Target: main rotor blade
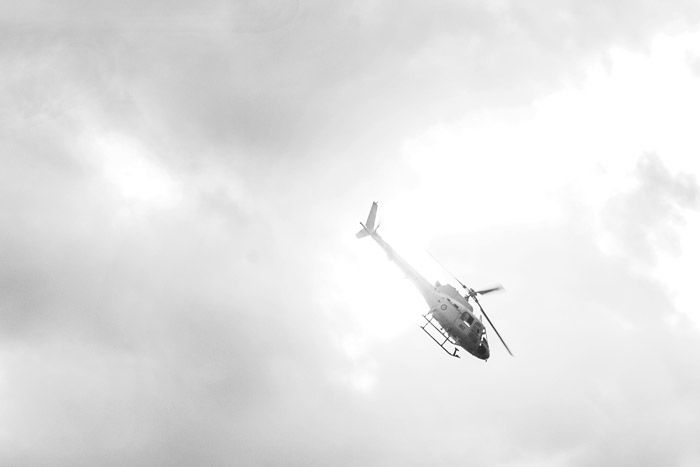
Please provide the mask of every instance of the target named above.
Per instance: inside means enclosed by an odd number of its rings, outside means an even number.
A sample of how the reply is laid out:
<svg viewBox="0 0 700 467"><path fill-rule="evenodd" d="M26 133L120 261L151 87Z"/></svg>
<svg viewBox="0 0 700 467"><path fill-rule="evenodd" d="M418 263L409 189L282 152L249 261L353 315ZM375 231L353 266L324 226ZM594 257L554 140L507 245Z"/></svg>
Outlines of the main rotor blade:
<svg viewBox="0 0 700 467"><path fill-rule="evenodd" d="M468 290L472 290L462 282L450 271L434 256L432 254L430 251L426 250L426 251L437 264L445 271L465 289Z"/></svg>
<svg viewBox="0 0 700 467"><path fill-rule="evenodd" d="M486 318L488 322L491 326L510 355L513 356L513 355L509 348L500 334L493 324L476 297L475 295L473 298L475 302L479 307L481 311Z"/></svg>
<svg viewBox="0 0 700 467"><path fill-rule="evenodd" d="M501 290L504 288L500 285L490 288L486 289L484 289L477 291L474 292L477 294L483 295L496 291Z"/></svg>

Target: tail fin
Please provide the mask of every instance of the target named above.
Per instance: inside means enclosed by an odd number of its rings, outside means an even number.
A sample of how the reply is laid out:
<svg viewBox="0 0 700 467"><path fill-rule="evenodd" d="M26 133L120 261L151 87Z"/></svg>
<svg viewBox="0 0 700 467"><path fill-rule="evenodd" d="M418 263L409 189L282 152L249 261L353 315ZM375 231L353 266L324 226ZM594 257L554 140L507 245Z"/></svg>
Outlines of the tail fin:
<svg viewBox="0 0 700 467"><path fill-rule="evenodd" d="M365 224L360 223L363 227L356 235L357 238L362 238L369 235L373 234L378 229L379 225L375 226L376 215L378 206L377 202L373 202L367 220Z"/></svg>

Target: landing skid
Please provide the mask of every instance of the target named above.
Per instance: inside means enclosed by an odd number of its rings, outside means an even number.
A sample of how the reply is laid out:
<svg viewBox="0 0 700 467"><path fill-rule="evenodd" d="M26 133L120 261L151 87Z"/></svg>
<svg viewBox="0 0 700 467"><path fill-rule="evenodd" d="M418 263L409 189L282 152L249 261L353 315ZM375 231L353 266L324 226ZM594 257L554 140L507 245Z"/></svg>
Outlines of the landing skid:
<svg viewBox="0 0 700 467"><path fill-rule="evenodd" d="M451 337L442 328L432 316L432 311L422 316L426 321L425 325L419 326L429 337L449 355L453 357L460 358L460 357L457 353L459 349Z"/></svg>

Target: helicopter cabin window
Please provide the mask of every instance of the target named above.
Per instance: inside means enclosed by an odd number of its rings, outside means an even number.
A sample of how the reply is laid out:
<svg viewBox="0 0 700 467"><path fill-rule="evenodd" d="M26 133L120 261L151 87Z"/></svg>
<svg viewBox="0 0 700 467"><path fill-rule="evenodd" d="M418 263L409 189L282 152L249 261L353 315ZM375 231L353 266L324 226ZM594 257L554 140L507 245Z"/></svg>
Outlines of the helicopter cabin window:
<svg viewBox="0 0 700 467"><path fill-rule="evenodd" d="M461 315L461 319L471 326L474 320L474 317L470 314L467 312L463 312Z"/></svg>

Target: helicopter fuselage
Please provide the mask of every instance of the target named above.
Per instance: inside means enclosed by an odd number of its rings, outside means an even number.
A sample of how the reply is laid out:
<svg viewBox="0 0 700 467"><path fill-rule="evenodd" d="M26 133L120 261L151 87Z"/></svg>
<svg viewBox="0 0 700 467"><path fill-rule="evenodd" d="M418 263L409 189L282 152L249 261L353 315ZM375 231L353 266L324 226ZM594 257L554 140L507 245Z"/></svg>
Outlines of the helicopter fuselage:
<svg viewBox="0 0 700 467"><path fill-rule="evenodd" d="M479 359L488 360L490 353L485 328L481 320L476 317L471 306L465 298L461 296L455 288L449 285L441 285L435 284L433 296L423 296L430 307L430 313L455 343Z"/></svg>

